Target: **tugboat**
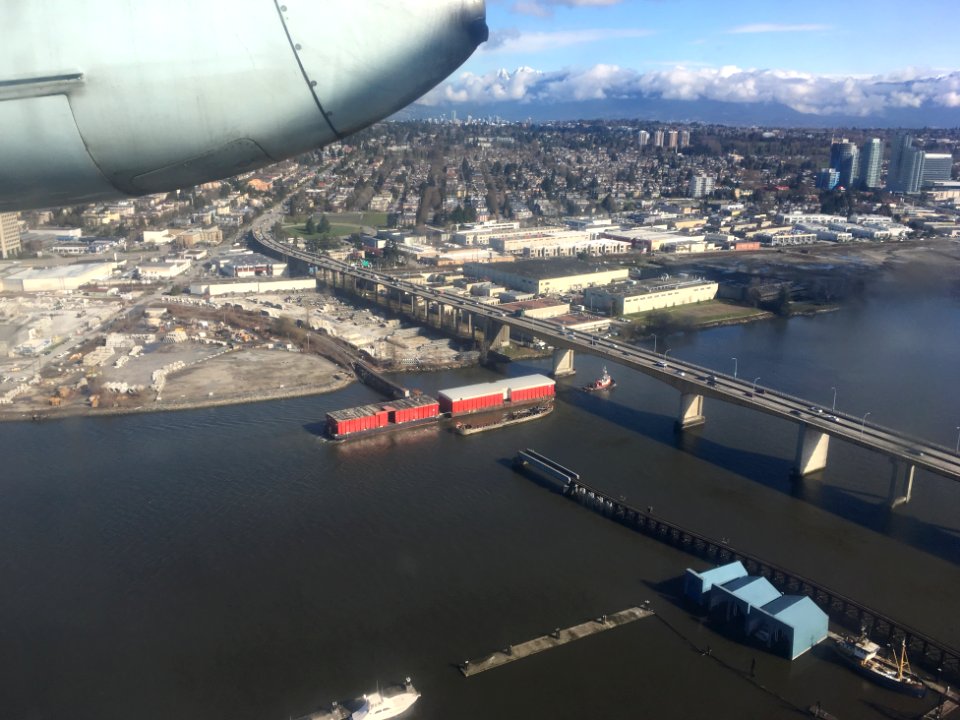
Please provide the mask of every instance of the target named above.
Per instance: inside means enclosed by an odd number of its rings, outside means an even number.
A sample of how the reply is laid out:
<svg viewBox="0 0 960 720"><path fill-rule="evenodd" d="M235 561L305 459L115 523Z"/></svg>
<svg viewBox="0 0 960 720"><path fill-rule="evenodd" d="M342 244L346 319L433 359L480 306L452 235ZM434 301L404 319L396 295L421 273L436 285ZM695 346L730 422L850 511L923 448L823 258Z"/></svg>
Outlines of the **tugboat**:
<svg viewBox="0 0 960 720"><path fill-rule="evenodd" d="M583 390L587 392L591 392L607 390L616 387L616 383L608 372L606 367L604 366L602 375L592 383L583 387Z"/></svg>
<svg viewBox="0 0 960 720"><path fill-rule="evenodd" d="M904 637L902 641L899 658L895 650L891 649L893 660L878 654L881 646L868 640L865 636L858 639L842 636L834 638L833 650L856 671L868 679L886 688L920 698L926 694L927 688L919 677L912 672L906 654Z"/></svg>

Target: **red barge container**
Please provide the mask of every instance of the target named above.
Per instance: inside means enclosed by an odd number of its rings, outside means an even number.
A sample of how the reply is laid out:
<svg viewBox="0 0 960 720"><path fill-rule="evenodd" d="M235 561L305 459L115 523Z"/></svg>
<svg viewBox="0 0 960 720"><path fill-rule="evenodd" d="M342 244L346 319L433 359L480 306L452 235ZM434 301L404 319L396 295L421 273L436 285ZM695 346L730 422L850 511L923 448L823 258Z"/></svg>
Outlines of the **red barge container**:
<svg viewBox="0 0 960 720"><path fill-rule="evenodd" d="M404 427L408 427L436 422L439 416L439 402L430 396L423 395L389 402L367 405L330 412L326 416L326 431L332 439L338 440L381 432Z"/></svg>
<svg viewBox="0 0 960 720"><path fill-rule="evenodd" d="M555 395L555 381L543 375L531 375L460 387L441 391L438 396L441 412L453 415L460 415L499 407L536 402Z"/></svg>

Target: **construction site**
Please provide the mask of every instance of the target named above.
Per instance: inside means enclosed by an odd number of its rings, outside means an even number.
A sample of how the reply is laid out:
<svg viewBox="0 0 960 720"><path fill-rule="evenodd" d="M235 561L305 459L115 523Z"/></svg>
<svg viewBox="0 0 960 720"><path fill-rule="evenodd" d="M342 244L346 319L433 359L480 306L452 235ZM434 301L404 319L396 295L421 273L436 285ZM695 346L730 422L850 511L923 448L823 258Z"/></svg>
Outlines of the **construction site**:
<svg viewBox="0 0 960 720"><path fill-rule="evenodd" d="M331 295L306 292L253 295L212 301L191 296L163 296L128 309L120 298L94 301L87 298L3 298L0 309L9 318L18 317L17 327L42 328L32 332L30 349L11 345L0 362L0 419L40 419L68 415L161 410L255 401L333 391L355 380L354 364L359 360L385 371L440 369L475 363L479 354L432 330L407 324L378 310L354 307Z"/></svg>

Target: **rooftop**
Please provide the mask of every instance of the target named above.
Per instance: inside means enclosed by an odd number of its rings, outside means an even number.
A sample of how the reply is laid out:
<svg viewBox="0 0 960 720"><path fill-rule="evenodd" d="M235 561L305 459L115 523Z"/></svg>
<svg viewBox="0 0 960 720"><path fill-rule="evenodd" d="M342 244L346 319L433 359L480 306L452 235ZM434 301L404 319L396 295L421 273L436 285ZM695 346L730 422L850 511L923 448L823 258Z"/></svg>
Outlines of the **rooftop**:
<svg viewBox="0 0 960 720"><path fill-rule="evenodd" d="M498 270L515 274L527 278L538 279L574 276L602 272L609 272L624 269L619 265L584 261L573 258L557 258L546 260L526 260L509 263L492 263L486 266Z"/></svg>

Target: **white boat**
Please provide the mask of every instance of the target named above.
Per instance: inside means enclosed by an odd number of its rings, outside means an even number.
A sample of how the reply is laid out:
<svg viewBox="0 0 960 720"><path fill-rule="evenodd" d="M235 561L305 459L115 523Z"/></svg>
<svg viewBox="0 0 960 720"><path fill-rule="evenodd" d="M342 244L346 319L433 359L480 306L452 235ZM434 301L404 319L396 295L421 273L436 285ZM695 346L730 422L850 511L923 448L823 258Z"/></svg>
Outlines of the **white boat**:
<svg viewBox="0 0 960 720"><path fill-rule="evenodd" d="M364 695L341 705L337 703L328 711L324 711L304 716L297 720L383 720L401 715L419 699L420 694L413 686L409 677L402 685L393 685Z"/></svg>

